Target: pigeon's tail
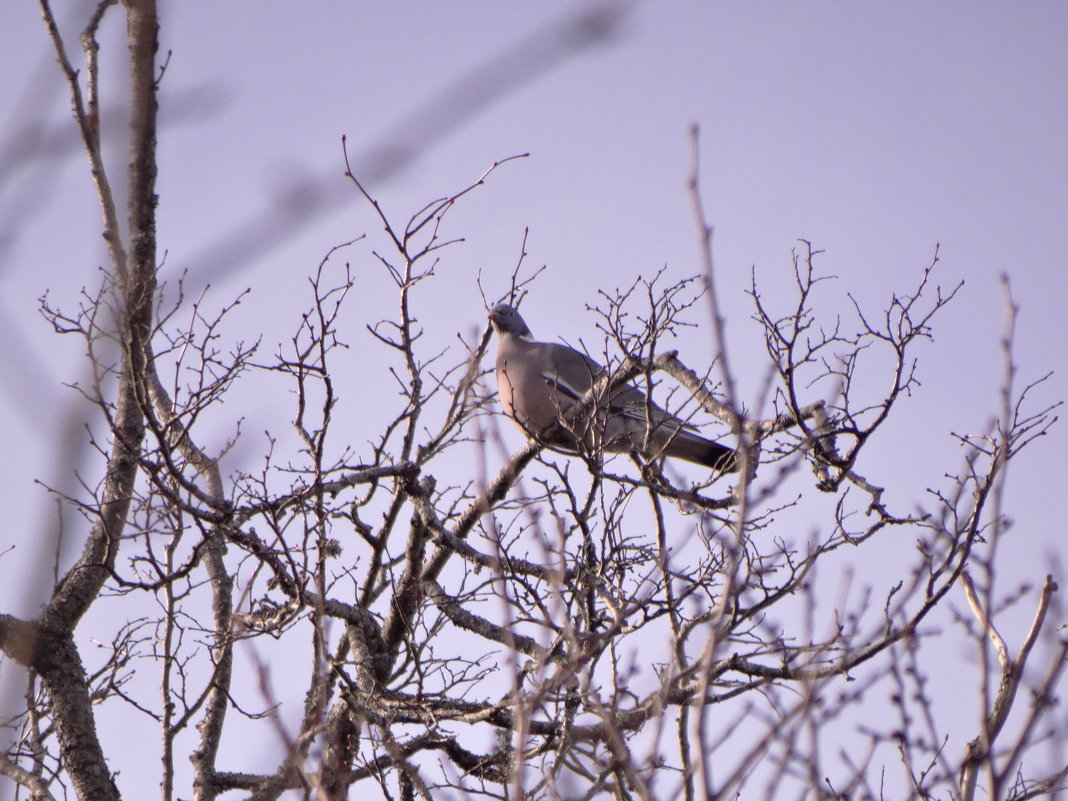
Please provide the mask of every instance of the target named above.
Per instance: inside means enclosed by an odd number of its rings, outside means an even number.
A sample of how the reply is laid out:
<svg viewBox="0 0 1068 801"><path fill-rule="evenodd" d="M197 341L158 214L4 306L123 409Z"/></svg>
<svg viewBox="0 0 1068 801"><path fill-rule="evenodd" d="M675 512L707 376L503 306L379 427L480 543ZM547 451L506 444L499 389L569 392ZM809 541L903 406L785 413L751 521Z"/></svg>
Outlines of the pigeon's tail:
<svg viewBox="0 0 1068 801"><path fill-rule="evenodd" d="M712 469L718 472L734 472L738 470L738 461L736 452L728 447L686 431L679 431L671 440L665 449L665 455L686 460Z"/></svg>

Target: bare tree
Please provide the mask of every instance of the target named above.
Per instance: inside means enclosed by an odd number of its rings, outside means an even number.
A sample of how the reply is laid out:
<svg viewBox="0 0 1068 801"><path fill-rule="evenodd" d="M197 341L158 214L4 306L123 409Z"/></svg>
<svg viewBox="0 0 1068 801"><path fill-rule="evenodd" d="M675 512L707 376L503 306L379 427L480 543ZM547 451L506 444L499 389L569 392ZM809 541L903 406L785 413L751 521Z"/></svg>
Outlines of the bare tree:
<svg viewBox="0 0 1068 801"><path fill-rule="evenodd" d="M485 365L490 329L443 348L428 341L418 320L442 252L457 242L447 231L449 212L494 172L398 221L386 214L352 168L347 177L378 215L384 235L332 249L309 275L310 306L294 313L286 345L267 355L259 343L226 342L223 323L234 306L160 292L155 216L157 21L153 0L124 2L130 47L132 122L125 224L101 150L96 31L115 3L100 2L81 40L86 64L76 70L46 0L41 0L96 185L110 258L105 281L70 311L51 299L42 308L57 332L83 337L93 378L77 387L100 411L91 444L103 458L100 474L64 501L80 513L82 548L32 620L0 614L0 648L27 676L22 708L5 720L10 742L0 767L18 797L119 799L115 773L157 758L161 798L364 797L631 798L1051 798L1066 786L1068 727L1057 706L1067 651L1051 575L1035 591L1007 592L995 584L1008 533L1003 506L1006 467L1054 423L1053 407L1030 403L1037 382L1019 388L1012 360L1013 309L1009 292L1003 403L996 424L981 436L962 436L963 466L906 513L883 501L888 481L863 467L881 429L917 384L915 348L956 293L935 282L937 255L912 286L875 314L855 304L830 321L817 315L819 252L804 241L793 259L794 303L776 312L752 280L753 321L768 353L767 415L752 415L741 405L729 352L696 371L663 345L680 327L699 320L724 341L707 224L694 163L691 190L704 258L703 275L670 284L661 276L604 294L592 315L603 335L604 380L570 415L595 426L604 386L628 380L690 423L714 418L738 447L742 470L695 484L669 464L590 449L572 455L535 439L508 454ZM382 270L396 285L396 313L367 325L365 335L386 352L389 366L366 380L395 393L391 415L354 435L336 390L353 278L345 252ZM271 438L258 470L226 474L201 442L224 398L257 379L292 401L295 441ZM964 740L951 737L930 689L943 646L933 620L978 650L977 726ZM837 575L834 560L888 537L910 545L886 586L834 600L816 591L816 575ZM157 743L139 743L100 720L115 707L128 708L158 730ZM1000 621L1013 601L1035 608L1015 650ZM504 298L518 303L537 275L525 267L525 242ZM277 740L282 757L245 754L240 743L254 729ZM89 627L109 657L91 670L74 634ZM794 512L824 514L812 537L798 536ZM883 373L880 393L860 377L870 361ZM950 597L959 587L973 617L954 616ZM249 669L234 659L240 649L255 656Z"/></svg>

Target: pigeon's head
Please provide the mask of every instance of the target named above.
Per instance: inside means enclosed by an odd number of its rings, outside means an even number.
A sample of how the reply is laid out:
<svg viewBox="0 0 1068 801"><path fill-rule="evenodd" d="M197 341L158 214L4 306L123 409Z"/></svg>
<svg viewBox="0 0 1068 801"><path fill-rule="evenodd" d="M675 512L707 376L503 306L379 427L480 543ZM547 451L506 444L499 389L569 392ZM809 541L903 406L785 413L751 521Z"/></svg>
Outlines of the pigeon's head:
<svg viewBox="0 0 1068 801"><path fill-rule="evenodd" d="M529 339L532 335L529 328L517 310L511 305L504 303L500 303L490 310L488 316L495 330L501 335L507 334L516 337Z"/></svg>

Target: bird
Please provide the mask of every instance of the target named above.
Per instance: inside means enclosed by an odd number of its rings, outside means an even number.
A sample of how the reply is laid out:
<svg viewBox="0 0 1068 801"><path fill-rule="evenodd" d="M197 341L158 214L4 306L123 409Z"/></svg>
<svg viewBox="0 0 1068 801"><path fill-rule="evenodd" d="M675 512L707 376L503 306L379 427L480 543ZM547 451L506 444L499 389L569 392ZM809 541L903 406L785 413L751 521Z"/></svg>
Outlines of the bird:
<svg viewBox="0 0 1068 801"><path fill-rule="evenodd" d="M600 448L607 452L624 453L636 452L649 461L665 456L682 459L721 472L735 472L738 468L737 454L733 449L701 436L689 426L648 400L645 394L629 384L622 384L606 392L606 397L595 402L596 413L585 418L568 420L568 413L607 371L584 353L562 344L536 341L520 313L508 303L499 303L490 310L488 317L498 337L495 369L499 398L505 414L531 437L546 444L575 452Z"/></svg>

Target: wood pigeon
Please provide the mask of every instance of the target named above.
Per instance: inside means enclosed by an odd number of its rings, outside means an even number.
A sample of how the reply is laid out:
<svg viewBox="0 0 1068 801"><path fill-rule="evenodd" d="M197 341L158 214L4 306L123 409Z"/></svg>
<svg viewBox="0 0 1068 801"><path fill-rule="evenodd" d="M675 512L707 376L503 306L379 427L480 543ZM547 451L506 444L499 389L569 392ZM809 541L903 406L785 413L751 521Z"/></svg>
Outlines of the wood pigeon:
<svg viewBox="0 0 1068 801"><path fill-rule="evenodd" d="M602 447L604 451L623 453L636 451L648 460L670 455L723 472L732 472L738 469L736 454L732 449L702 437L681 421L649 401L643 393L628 384L618 386L591 407L599 410L591 419L581 418L570 423L565 421L567 413L606 371L584 354L565 345L535 341L528 326L514 307L501 302L489 312L489 319L499 336L496 360L496 378L503 410L530 436L550 445L575 450L580 438L585 448Z"/></svg>

